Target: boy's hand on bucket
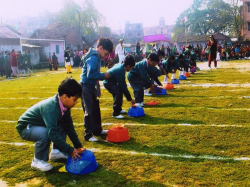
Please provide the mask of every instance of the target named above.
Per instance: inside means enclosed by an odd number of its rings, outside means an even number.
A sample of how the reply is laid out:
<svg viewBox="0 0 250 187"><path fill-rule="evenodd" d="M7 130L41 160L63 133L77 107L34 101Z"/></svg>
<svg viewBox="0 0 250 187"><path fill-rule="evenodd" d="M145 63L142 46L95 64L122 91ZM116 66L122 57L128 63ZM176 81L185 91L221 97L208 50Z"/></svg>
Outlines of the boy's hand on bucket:
<svg viewBox="0 0 250 187"><path fill-rule="evenodd" d="M79 151L79 155L80 154L86 150L86 148L80 148L76 149Z"/></svg>
<svg viewBox="0 0 250 187"><path fill-rule="evenodd" d="M78 150L76 149L75 148L71 154L72 160L74 161L75 160L79 160L77 159L82 157L78 154L80 154Z"/></svg>

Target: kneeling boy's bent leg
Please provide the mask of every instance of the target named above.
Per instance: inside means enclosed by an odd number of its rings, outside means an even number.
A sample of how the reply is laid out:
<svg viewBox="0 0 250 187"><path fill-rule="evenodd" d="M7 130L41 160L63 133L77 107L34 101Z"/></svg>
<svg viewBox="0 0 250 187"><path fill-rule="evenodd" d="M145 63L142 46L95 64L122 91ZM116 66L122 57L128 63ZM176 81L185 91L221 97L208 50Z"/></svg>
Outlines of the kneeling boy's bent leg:
<svg viewBox="0 0 250 187"><path fill-rule="evenodd" d="M116 85L116 84L109 82L105 84L104 83L104 87L112 94L114 100L113 107L113 116L117 116L121 114L120 113L122 109L123 97L122 91L120 90L119 86Z"/></svg>
<svg viewBox="0 0 250 187"><path fill-rule="evenodd" d="M144 96L143 87L143 81L137 78L130 78L128 79L130 84L133 89L134 96L135 98L135 102L138 103L139 103L143 102L143 94Z"/></svg>
<svg viewBox="0 0 250 187"><path fill-rule="evenodd" d="M40 126L36 126L28 125L28 127L22 131L21 137L26 140L30 141L34 141L36 142L35 147L35 158L40 159L38 160L48 161L48 157L50 145L50 140L48 137L48 133L47 128Z"/></svg>

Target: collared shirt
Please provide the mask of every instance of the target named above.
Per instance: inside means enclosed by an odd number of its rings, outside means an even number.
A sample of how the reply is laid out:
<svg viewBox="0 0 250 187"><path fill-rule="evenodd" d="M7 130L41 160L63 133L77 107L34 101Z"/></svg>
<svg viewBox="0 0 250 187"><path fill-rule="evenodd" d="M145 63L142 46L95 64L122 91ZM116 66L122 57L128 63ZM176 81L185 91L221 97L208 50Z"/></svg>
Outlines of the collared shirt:
<svg viewBox="0 0 250 187"><path fill-rule="evenodd" d="M58 95L58 99L61 112L62 116L63 116L65 112L67 109L67 108L63 106L62 102L59 96Z"/></svg>

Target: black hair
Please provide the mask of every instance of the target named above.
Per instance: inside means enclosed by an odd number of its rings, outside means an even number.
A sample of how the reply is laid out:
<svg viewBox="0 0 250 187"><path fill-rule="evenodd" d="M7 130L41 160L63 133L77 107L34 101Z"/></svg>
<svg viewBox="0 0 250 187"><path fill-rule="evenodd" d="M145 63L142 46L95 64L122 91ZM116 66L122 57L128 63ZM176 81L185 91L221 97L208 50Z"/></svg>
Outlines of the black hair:
<svg viewBox="0 0 250 187"><path fill-rule="evenodd" d="M157 53L159 57L160 56L165 56L165 55L164 51L160 50L159 49Z"/></svg>
<svg viewBox="0 0 250 187"><path fill-rule="evenodd" d="M128 65L131 67L135 66L135 60L133 56L131 55L127 55L124 60L124 67L126 67Z"/></svg>
<svg viewBox="0 0 250 187"><path fill-rule="evenodd" d="M147 59L152 59L150 60L158 63L159 63L160 60L158 55L154 53L151 53L149 54Z"/></svg>
<svg viewBox="0 0 250 187"><path fill-rule="evenodd" d="M194 58L189 58L191 59L189 60L194 62Z"/></svg>
<svg viewBox="0 0 250 187"><path fill-rule="evenodd" d="M75 79L71 78L67 78L63 80L59 86L58 89L59 96L63 96L61 95L66 94L68 98L73 97L81 97L82 95L82 90L81 86Z"/></svg>
<svg viewBox="0 0 250 187"><path fill-rule="evenodd" d="M180 54L178 58L179 59L183 59L184 58L183 54Z"/></svg>
<svg viewBox="0 0 250 187"><path fill-rule="evenodd" d="M172 55L167 59L171 60L175 60L175 56L173 55Z"/></svg>
<svg viewBox="0 0 250 187"><path fill-rule="evenodd" d="M111 53L113 49L113 45L112 41L108 38L100 38L97 43L97 48L101 46L102 46L104 50L106 50L110 53Z"/></svg>

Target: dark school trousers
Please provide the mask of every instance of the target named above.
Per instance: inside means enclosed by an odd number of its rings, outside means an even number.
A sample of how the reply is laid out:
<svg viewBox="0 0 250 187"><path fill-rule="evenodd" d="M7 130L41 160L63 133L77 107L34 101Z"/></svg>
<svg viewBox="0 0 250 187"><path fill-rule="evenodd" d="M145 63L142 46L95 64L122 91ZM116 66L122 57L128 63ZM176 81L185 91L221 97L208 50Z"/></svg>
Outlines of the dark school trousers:
<svg viewBox="0 0 250 187"><path fill-rule="evenodd" d="M5 73L4 70L4 65L2 65L4 64L0 65L0 76L3 77Z"/></svg>
<svg viewBox="0 0 250 187"><path fill-rule="evenodd" d="M83 83L81 83L82 89L82 105L84 113L84 121L85 133L84 138L87 142L93 135L100 135L102 131L101 122L101 114L99 105L99 101L97 98L96 92L95 88L87 85Z"/></svg>
<svg viewBox="0 0 250 187"><path fill-rule="evenodd" d="M144 98L144 85L143 81L139 78L134 76L130 76L129 75L128 80L133 90L134 95L135 99L136 104L137 103L139 103L143 102Z"/></svg>
<svg viewBox="0 0 250 187"><path fill-rule="evenodd" d="M104 87L112 94L113 98L113 116L117 116L120 115L121 109L122 111L123 98L123 94L119 86L115 83L109 81L109 82L104 84Z"/></svg>
<svg viewBox="0 0 250 187"><path fill-rule="evenodd" d="M10 63L6 63L5 71L6 77L7 78L11 77L11 67Z"/></svg>

